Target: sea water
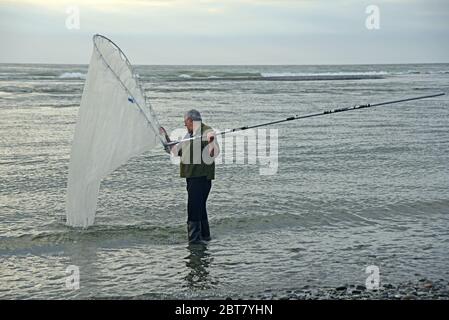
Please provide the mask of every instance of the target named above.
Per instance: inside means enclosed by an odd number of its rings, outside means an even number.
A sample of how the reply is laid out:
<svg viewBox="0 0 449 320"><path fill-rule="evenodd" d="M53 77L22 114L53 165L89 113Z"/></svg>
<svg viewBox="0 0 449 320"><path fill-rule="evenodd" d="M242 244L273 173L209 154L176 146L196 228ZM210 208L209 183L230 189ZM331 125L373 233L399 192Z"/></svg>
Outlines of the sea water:
<svg viewBox="0 0 449 320"><path fill-rule="evenodd" d="M276 174L260 175L260 164L224 162L216 167L216 175L208 203L208 210L213 240L206 246L187 246L185 181L179 177L179 169L159 147L132 159L104 180L101 186L95 225L83 231L65 226L65 196L71 143L87 68L83 65L23 65L1 64L0 72L0 298L48 298L52 299L93 298L201 298L246 297L269 290L276 291L300 288L306 285L320 287L341 285L346 283L365 284L367 266L378 266L381 283L411 281L424 277L448 280L449 273L449 95L417 101L284 123L267 128L277 130L278 153ZM183 113L193 107L201 112L205 123L219 130L280 119L295 115L364 103L372 103L448 91L449 64L290 66L136 66L135 70L161 122L169 132L183 127ZM67 280L76 275L78 271L79 289Z"/></svg>

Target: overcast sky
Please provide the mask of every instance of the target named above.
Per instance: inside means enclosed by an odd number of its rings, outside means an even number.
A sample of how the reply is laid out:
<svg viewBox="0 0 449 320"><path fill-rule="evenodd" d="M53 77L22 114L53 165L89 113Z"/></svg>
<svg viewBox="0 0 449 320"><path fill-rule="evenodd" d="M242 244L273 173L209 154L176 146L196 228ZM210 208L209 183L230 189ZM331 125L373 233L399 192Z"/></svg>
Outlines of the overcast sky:
<svg viewBox="0 0 449 320"><path fill-rule="evenodd" d="M388 1L340 0L143 0L75 1L55 0L51 1L35 0L0 0L0 62L77 63L87 64L92 51L92 34L99 33L108 36L122 48L133 64L335 64L449 62L449 0L392 0ZM366 23L367 17L374 17L373 12L365 13L368 5L376 5L379 10L379 29L368 29ZM76 11L79 11L79 29L76 25Z"/></svg>

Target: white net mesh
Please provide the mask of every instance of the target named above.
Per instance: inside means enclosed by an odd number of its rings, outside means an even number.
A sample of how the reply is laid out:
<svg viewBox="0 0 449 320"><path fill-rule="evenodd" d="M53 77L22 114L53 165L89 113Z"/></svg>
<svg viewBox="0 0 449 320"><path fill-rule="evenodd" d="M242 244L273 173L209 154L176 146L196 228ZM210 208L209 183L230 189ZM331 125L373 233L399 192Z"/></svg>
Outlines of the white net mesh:
<svg viewBox="0 0 449 320"><path fill-rule="evenodd" d="M135 76L127 59L121 50L110 40L97 34L94 39L94 48L88 71L83 93L73 140L70 160L66 204L67 226L86 227L94 224L98 193L101 180L107 175L126 162L132 157L150 149L160 141L164 142L163 137L159 135L159 124L150 105L146 103L144 94Z"/></svg>

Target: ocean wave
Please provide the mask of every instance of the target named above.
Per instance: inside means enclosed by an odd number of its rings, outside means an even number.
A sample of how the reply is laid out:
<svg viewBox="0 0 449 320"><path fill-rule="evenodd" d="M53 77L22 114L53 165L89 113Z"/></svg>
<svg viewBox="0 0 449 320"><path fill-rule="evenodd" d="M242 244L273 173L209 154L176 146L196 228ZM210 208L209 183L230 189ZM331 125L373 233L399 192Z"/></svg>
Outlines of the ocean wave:
<svg viewBox="0 0 449 320"><path fill-rule="evenodd" d="M76 96L82 93L82 87L77 85L59 84L53 85L12 85L0 86L0 92L8 93L23 94L49 94L47 95L56 94L72 95Z"/></svg>
<svg viewBox="0 0 449 320"><path fill-rule="evenodd" d="M380 224L388 226L392 231L396 231L396 222L405 217L414 219L425 211L429 215L440 215L447 212L449 200L445 199L438 199L427 201L408 201L387 203L381 206L367 207L360 211L348 210L335 210L331 213L321 212L319 208L326 204L322 201L316 201L299 213L278 212L274 210L266 214L257 214L243 215L236 217L223 217L211 219L210 223L217 237L225 237L236 232L256 233L279 229L284 230L291 227L309 230L329 228L331 229L338 228L376 225ZM43 247L51 248L57 246L75 243L93 243L100 245L119 239L129 244L137 243L169 245L186 243L185 223L163 225L145 223L118 225L107 225L97 224L86 229L78 229L65 226L65 216L60 215L58 221L54 221L46 226L46 230L31 232L8 236L0 236L0 255L6 255L28 253Z"/></svg>
<svg viewBox="0 0 449 320"><path fill-rule="evenodd" d="M184 230L184 225L174 226L165 226L163 227L151 225L124 225L114 226L96 225L86 229L77 229L57 224L55 230L32 233L26 233L18 236L6 237L0 237L0 254L12 253L29 252L41 247L53 247L70 243L85 242L93 242L98 243L119 238L132 242L146 241L144 243L164 244L183 243L185 237Z"/></svg>
<svg viewBox="0 0 449 320"><path fill-rule="evenodd" d="M213 72L209 71L187 71L177 75L177 79L192 80L225 79L240 79L257 78L261 77L261 74L257 72L223 72L217 71Z"/></svg>
<svg viewBox="0 0 449 320"><path fill-rule="evenodd" d="M147 223L126 225L105 225L97 224L86 229L80 229L64 226L65 216L60 216L61 221L55 221L49 225L49 230L45 231L40 231L13 236L0 237L0 254L7 254L29 252L38 248L47 247L52 247L71 243L84 242L93 242L98 244L117 239L125 240L129 243L133 242L138 243L142 242L156 244L180 244L185 243L185 227L184 223L161 226ZM235 218L221 218L211 220L216 232L221 235L232 233L235 229L258 230L264 230L295 225L298 220L302 218L300 215L286 214L256 215L252 215Z"/></svg>
<svg viewBox="0 0 449 320"><path fill-rule="evenodd" d="M280 72L267 72L231 73L233 72L223 73L218 72L214 73L183 73L178 75L176 81L303 81L326 80L351 80L374 79L380 79L389 75L389 73L385 71L370 71L366 72L330 72L308 73Z"/></svg>
<svg viewBox="0 0 449 320"><path fill-rule="evenodd" d="M29 93L33 92L33 88L26 86L20 86L9 85L5 86L1 86L0 88L0 92L11 93Z"/></svg>
<svg viewBox="0 0 449 320"><path fill-rule="evenodd" d="M390 74L385 71L369 71L365 72L329 72L307 73L293 73L291 72L261 73L262 77L270 78L279 77L311 77L334 76L338 77L355 76L384 76Z"/></svg>
<svg viewBox="0 0 449 320"><path fill-rule="evenodd" d="M86 74L78 72L65 72L58 77L61 79L84 79L86 78Z"/></svg>
<svg viewBox="0 0 449 320"><path fill-rule="evenodd" d="M421 74L421 72L417 70L409 70L408 71L401 73L398 74Z"/></svg>
<svg viewBox="0 0 449 320"><path fill-rule="evenodd" d="M449 70L415 70L411 69L406 71L400 72L395 73L395 74L400 75L416 75L421 74L430 75L434 75L449 74Z"/></svg>

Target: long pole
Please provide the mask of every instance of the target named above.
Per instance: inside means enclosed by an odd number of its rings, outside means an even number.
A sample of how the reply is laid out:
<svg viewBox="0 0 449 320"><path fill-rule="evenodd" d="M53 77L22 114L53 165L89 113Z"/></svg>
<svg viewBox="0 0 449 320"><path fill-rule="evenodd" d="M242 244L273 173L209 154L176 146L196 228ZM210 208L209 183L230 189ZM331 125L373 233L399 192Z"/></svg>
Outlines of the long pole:
<svg viewBox="0 0 449 320"><path fill-rule="evenodd" d="M224 135L230 133L247 130L249 129L281 123L296 120L326 115L342 112L368 108L381 106L422 99L431 98L445 95L445 93L439 93L435 94L415 97L396 100L389 101L378 103L371 104L357 105L350 107L334 109L327 110L315 113L304 115L297 115L283 119L254 125L248 126L239 127L219 132L216 132L216 135ZM176 144L196 139L202 138L201 135L176 141L172 141L166 144L167 146L176 145Z"/></svg>

